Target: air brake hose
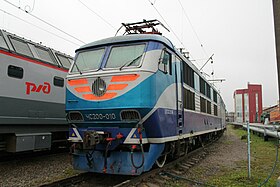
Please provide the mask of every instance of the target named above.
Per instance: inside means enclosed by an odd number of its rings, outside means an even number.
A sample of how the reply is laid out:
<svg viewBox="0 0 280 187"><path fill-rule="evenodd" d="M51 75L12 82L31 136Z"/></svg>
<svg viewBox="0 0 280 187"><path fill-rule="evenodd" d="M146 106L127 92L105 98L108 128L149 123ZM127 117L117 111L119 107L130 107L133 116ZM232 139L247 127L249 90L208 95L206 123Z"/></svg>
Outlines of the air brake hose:
<svg viewBox="0 0 280 187"><path fill-rule="evenodd" d="M140 165L138 166L135 165L134 161L133 152L136 147L137 146L132 146L131 151L131 161L133 166L136 170L140 168L144 165L145 158L144 157L144 151L142 141L142 128L140 127L138 127L139 141L140 146L142 154L142 161Z"/></svg>
<svg viewBox="0 0 280 187"><path fill-rule="evenodd" d="M123 135L120 133L119 132L116 136L116 138L106 138L106 141L108 141L106 146L105 153L104 158L105 156L104 160L104 164L103 173L106 173L107 171L107 161L109 146L111 145L112 141L117 140L119 140L123 138Z"/></svg>
<svg viewBox="0 0 280 187"><path fill-rule="evenodd" d="M105 156L104 160L104 164L103 173L106 173L107 171L107 159L109 146L111 145L112 140L111 140L109 141L108 141L105 152L105 153L104 157Z"/></svg>

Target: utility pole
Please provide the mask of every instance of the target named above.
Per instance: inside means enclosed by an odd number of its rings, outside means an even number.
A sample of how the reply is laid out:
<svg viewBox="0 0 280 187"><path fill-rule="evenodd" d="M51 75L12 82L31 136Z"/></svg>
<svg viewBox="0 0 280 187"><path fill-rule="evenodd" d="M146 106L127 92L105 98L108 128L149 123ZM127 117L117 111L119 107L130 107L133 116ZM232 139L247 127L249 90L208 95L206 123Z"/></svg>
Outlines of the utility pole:
<svg viewBox="0 0 280 187"><path fill-rule="evenodd" d="M273 1L273 5L274 21L275 35L276 53L277 61L278 79L278 97L279 95L278 100L280 97L280 0L271 0Z"/></svg>
<svg viewBox="0 0 280 187"><path fill-rule="evenodd" d="M279 95L278 99L280 99L280 0L271 0L273 1L273 5L274 21L275 35L276 53L277 63L278 81L278 97ZM277 187L280 187L280 177L278 177L277 182Z"/></svg>

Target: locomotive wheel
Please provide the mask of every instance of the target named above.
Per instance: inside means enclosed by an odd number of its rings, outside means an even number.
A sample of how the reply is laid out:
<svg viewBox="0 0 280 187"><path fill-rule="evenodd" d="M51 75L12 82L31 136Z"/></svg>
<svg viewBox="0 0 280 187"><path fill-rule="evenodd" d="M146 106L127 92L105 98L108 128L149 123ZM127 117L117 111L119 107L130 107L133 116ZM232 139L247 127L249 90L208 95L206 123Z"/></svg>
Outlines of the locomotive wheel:
<svg viewBox="0 0 280 187"><path fill-rule="evenodd" d="M162 168L164 165L166 161L167 155L167 154L164 155L159 157L156 161L156 165L160 168Z"/></svg>

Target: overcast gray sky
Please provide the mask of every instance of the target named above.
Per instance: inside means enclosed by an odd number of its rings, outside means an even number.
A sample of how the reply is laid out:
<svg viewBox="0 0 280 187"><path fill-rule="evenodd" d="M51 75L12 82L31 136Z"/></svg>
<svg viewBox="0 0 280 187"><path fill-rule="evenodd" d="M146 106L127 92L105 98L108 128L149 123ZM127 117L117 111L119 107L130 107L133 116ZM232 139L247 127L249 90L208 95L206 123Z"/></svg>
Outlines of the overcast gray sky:
<svg viewBox="0 0 280 187"><path fill-rule="evenodd" d="M214 69L214 78L225 78L225 82L215 84L221 93L229 111L233 111L233 94L234 90L247 87L248 82L263 85L263 106L270 106L276 104L278 99L278 90L273 21L272 0L173 0L137 0L98 0L55 0L42 1L34 0L7 0L25 10L32 10L32 14L52 24L73 36L86 43L108 37L114 36L121 23L141 21L145 19L158 19L174 32L168 32L162 29L164 35L170 39L178 47L185 47L191 54L194 63L199 69L212 53L214 61L213 65L207 64L204 69L205 73L210 74ZM74 56L74 50L84 44L64 34L41 22L29 15L12 6L3 0L0 0L0 28L32 40L36 42L41 42L45 45ZM1 11L3 10L37 26L33 26ZM68 40L62 39L49 33L54 33ZM191 23L186 19L185 11ZM162 17L156 12L155 8L159 11ZM184 12L180 5L180 1L184 8ZM48 31L40 30L38 26ZM212 75L206 79L212 79ZM150 2L155 3L153 7ZM87 5L87 9L83 4Z"/></svg>

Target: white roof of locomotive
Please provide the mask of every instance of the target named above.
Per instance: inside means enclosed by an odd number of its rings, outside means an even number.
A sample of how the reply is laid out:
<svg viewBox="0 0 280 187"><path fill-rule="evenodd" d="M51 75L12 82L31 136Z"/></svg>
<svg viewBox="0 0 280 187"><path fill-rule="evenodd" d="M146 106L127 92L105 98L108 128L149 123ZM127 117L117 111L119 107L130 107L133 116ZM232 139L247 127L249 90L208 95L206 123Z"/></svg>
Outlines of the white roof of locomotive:
<svg viewBox="0 0 280 187"><path fill-rule="evenodd" d="M175 50L175 48L171 41L169 40L165 37L160 35L152 34L129 34L131 35L117 36L108 38L92 42L83 46L76 50L76 52L81 50L85 49L107 45L122 43L134 42L145 41L155 41L163 43L173 50Z"/></svg>

